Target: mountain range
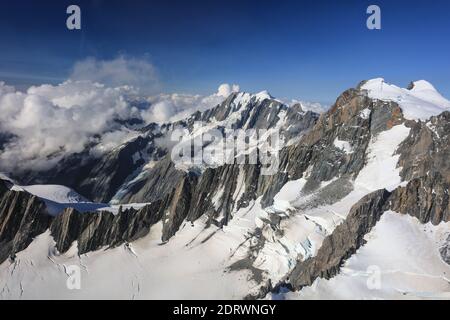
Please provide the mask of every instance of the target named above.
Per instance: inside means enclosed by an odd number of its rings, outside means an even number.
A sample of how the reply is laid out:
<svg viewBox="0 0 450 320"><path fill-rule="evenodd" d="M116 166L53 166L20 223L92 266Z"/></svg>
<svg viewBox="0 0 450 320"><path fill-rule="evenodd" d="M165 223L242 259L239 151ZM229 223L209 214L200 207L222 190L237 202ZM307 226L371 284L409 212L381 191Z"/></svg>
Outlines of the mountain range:
<svg viewBox="0 0 450 320"><path fill-rule="evenodd" d="M264 91L257 94L233 92L215 107L196 112L181 120L164 123L147 123L135 118L117 120L117 125L134 131L130 139L103 153L92 153L96 143L86 144L83 151L65 154L49 167L7 170L0 178L0 298L76 299L85 298L158 299L267 299L388 298L403 299L450 298L450 208L449 195L450 173L450 103L428 81L414 81L405 89L378 79L371 79L346 90L326 112L308 111L302 103L287 104ZM277 170L272 174L264 174L265 165L258 156L256 163L218 162L175 162L173 149L180 143L189 143L214 132L248 132L250 140L257 130L279 135L281 146L270 152L277 154ZM69 290L66 283L71 265L81 269L81 290ZM250 160L250 152L262 153L257 145L231 157ZM5 150L12 136L8 131L0 134L0 150ZM181 141L174 141L173 133L184 129ZM202 148L213 142L203 141Z"/></svg>

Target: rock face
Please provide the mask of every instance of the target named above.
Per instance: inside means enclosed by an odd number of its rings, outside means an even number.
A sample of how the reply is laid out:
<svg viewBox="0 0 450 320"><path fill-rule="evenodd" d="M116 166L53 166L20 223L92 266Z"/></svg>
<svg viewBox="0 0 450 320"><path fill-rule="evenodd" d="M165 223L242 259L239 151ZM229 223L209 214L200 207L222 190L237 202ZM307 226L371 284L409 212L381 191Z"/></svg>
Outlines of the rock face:
<svg viewBox="0 0 450 320"><path fill-rule="evenodd" d="M440 249L440 253L443 260L445 262L450 265L450 235L446 240L444 244Z"/></svg>
<svg viewBox="0 0 450 320"><path fill-rule="evenodd" d="M15 254L25 249L32 241L35 237L44 232L48 227L51 218L46 212L46 208L44 203L36 197L27 193L12 191L9 190L5 181L0 180L0 264L10 257L14 257Z"/></svg>
<svg viewBox="0 0 450 320"><path fill-rule="evenodd" d="M154 137L151 133L148 137L139 137L120 148L114 150L97 161L90 171L88 177L79 182L78 188L82 194L89 195L92 200L97 202L110 201L129 176L136 170L140 168L145 163L144 158L158 158L166 152L150 143Z"/></svg>
<svg viewBox="0 0 450 320"><path fill-rule="evenodd" d="M291 285L298 290L305 286L311 285L317 277L329 279L337 274L342 263L353 254L365 243L364 237L375 225L383 213L386 209L386 205L390 195L388 191L384 190L380 190L368 195L354 205L345 221L341 225L337 226L333 233L325 239L316 256L308 259L303 262L298 263L290 275L289 280Z"/></svg>
<svg viewBox="0 0 450 320"><path fill-rule="evenodd" d="M89 213L81 214L73 209L67 209L61 214L54 219L49 227L52 235L56 243L56 247L60 253L66 252L76 240L78 249L78 253L81 254L100 249L104 247L114 247L118 245L136 240L148 234L152 225L161 220L162 212L158 210L162 207L158 201L157 203L149 205L139 210L129 209L122 211L115 215L109 212Z"/></svg>
<svg viewBox="0 0 450 320"><path fill-rule="evenodd" d="M391 193L383 189L370 194L354 205L345 221L334 230L332 234L325 239L316 256L298 263L289 276L289 283L294 289L299 290L305 286L310 286L318 277L328 279L337 274L343 262L353 254L365 243L364 236L370 232L385 211L390 210L403 214L407 214L417 218L422 223L431 222L436 225L442 222L450 222L449 185L440 174L435 172L434 174L412 180L404 187L399 187ZM448 245L446 244L439 250L443 259L448 263Z"/></svg>
<svg viewBox="0 0 450 320"><path fill-rule="evenodd" d="M415 217L423 223L450 221L449 185L450 181L450 112L445 112L425 122L406 121L397 103L371 99L361 88L362 84L356 88L345 91L328 111L320 115L302 110L301 105L287 106L265 94L254 96L234 92L219 106L203 112L197 112L185 120L162 125L151 124L140 130L143 134L95 160L83 153L66 158L54 170L32 174L28 182L62 183L97 201L123 203L150 203L141 209L120 210L117 215L107 212L80 213L70 207L54 218L47 214L44 202L26 192L10 191L7 183L0 180L0 263L27 247L35 237L49 229L60 253L65 253L76 243L79 254L132 242L147 235L156 223L162 223L162 242L170 241L185 221L192 222L202 218L206 228L212 225L219 227L227 225L240 208L245 208L260 197L262 209L274 204L274 198L288 181L305 179L302 195L311 197L309 202L297 205L296 209L305 211L343 199L354 187L353 181L368 162L370 141L380 133L400 124L410 127L409 135L397 150L401 177L405 183L391 192L382 189L369 194L354 205L345 220L333 230L326 233L322 245L315 256L291 264L285 283L297 290L312 284L317 277L330 278L337 274L343 262L365 244L364 237L375 225L385 211L390 210ZM188 129L189 135L194 133L194 122L204 122L215 129L274 129L280 132L286 144L279 154L279 170L273 175L262 175L263 164L227 164L217 167L190 168L183 170L178 169L170 157L168 142L171 133L178 125ZM263 272L253 266L259 251L265 246L265 229L271 229L270 236L276 237L283 234L281 219L289 219L274 212L267 216L264 228L255 228L249 255L231 266L230 270L251 269L256 280L262 282ZM444 245L440 251L444 261L449 261L448 245ZM270 282L266 287L266 291L273 287Z"/></svg>
<svg viewBox="0 0 450 320"><path fill-rule="evenodd" d="M436 225L443 221L450 221L449 185L439 172L431 172L422 178L417 178L412 180L404 187L397 188L393 193L391 200L391 210L401 213L411 215L415 217L422 223L426 223L430 222Z"/></svg>
<svg viewBox="0 0 450 320"><path fill-rule="evenodd" d="M162 240L166 241L173 236L186 217L189 206L189 199L190 193L185 190L187 186L181 185L169 196L162 200L156 201L138 210L133 209L121 210L115 215L109 212L98 212L80 213L70 207L54 218L48 214L44 202L29 193L9 190L4 181L0 179L0 263L4 261L9 257L13 258L16 253L25 249L35 237L49 229L56 243L56 247L60 253L66 252L76 240L79 254L97 250L104 247L108 248L136 240L148 234L152 225L160 221L165 217Z"/></svg>
<svg viewBox="0 0 450 320"><path fill-rule="evenodd" d="M411 128L411 132L407 138L401 145L398 151L400 155L399 164L402 168L401 175L404 180L409 180L428 175L430 172L437 171L449 184L450 180L450 163L448 160L450 157L450 112L446 111L439 115L432 117L426 122L408 122Z"/></svg>
<svg viewBox="0 0 450 320"><path fill-rule="evenodd" d="M396 103L379 101L370 99L360 89L349 89L342 94L328 112L322 114L314 127L302 136L299 142L282 150L280 156L280 169L277 175L267 177L260 188L264 206L270 205L274 196L288 180L295 180L303 177L308 168L310 172L304 191L314 192L321 183L339 177L355 178L366 162L366 150L372 136L404 122L401 110ZM339 147L339 141L348 143L348 150Z"/></svg>

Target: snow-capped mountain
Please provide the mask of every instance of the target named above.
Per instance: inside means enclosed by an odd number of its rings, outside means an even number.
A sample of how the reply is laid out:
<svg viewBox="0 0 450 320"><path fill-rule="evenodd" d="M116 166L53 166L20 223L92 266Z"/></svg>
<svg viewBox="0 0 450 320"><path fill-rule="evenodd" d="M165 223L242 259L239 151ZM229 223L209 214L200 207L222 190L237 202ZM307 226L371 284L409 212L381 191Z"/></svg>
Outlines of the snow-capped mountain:
<svg viewBox="0 0 450 320"><path fill-rule="evenodd" d="M220 104L213 108L197 112L182 120L160 124L151 123L138 129L135 137L98 157L89 157L89 151L66 156L50 169L8 173L14 180L0 179L0 298L124 298L128 299L263 298L269 299L342 298L448 298L450 265L450 203L449 198L450 170L450 103L427 81L415 81L406 89L389 84L382 79L365 81L341 94L329 110L320 114L306 110L299 104L288 105L264 92L256 94L233 92ZM264 165L258 157L258 163L175 163L172 152L176 143L187 143L212 132L259 130L280 134L282 145L278 150L278 170L272 175L263 175ZM82 290L68 290L66 285L68 265L81 269ZM175 142L171 138L180 127L185 130L180 140Z"/></svg>

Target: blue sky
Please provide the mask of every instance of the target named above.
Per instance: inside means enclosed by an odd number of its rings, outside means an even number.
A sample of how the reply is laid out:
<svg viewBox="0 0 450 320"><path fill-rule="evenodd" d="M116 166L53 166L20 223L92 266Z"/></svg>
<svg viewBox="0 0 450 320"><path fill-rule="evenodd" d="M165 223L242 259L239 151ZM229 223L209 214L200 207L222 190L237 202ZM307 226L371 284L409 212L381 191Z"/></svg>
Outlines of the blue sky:
<svg viewBox="0 0 450 320"><path fill-rule="evenodd" d="M136 1L95 0L91 1L26 1L18 0L2 6L0 13L0 79L21 88L31 84L58 83L68 77L75 62L91 57L101 60L109 60L121 55L146 60L155 65L163 91L208 94L215 91L219 84L226 82L239 84L242 90L253 92L268 89L275 97L292 98L331 103L340 93L364 79L383 77L389 82L406 87L410 80L425 79L433 83L446 97L450 97L450 4L449 0L419 1L342 0L338 1L258 1L254 0L202 1ZM82 11L82 31L70 31L65 28L66 9L69 4L78 4ZM382 11L382 30L371 31L366 28L366 8L371 4L378 4Z"/></svg>

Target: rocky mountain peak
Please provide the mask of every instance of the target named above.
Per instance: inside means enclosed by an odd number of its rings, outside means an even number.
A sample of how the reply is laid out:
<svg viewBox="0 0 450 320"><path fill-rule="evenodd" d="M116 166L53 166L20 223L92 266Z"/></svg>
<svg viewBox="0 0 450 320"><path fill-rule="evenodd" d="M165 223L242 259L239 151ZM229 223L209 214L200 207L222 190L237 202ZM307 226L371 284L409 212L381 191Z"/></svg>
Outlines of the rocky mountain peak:
<svg viewBox="0 0 450 320"><path fill-rule="evenodd" d="M372 79L343 92L329 110L319 115L313 112L305 112L300 104L288 106L264 93L254 95L241 92L233 92L219 105L174 123L147 126L140 135L101 157L83 162L76 158L60 164L58 170L39 176L41 180L68 182L73 189L92 199L117 204L118 210L101 209L83 213L69 204L53 217L47 214L46 202L30 193L34 188L12 189L0 179L0 261L12 260L41 234L51 237L58 259L63 260L70 256L71 248L89 262L89 252L97 251L96 262L114 255L132 254L134 262L146 258L153 263L139 263L144 269L148 265L154 268L159 255L164 255L164 263L173 263L180 254L185 262L191 257L207 271L195 274L199 277L216 272L209 269L220 270L220 276L227 279L244 271L250 288L240 289L238 296L251 298L266 297L271 291L278 294L281 287L301 291L319 279L329 279L341 274L341 266L372 240L368 235L376 228L387 212L415 217L419 223L437 225L450 219L450 202L449 198L450 170L448 162L450 139L450 112L445 110L424 120L408 118L417 108L419 102L437 112L438 95L422 96L431 87L419 81L409 90L389 85L382 79ZM224 130L264 129L279 132L285 142L278 151L278 168L272 175L262 175L263 163L226 163L215 166L202 164L195 167L180 167L175 164L170 154L170 134L179 126L186 129L183 138L189 140L213 129ZM132 203L142 204L139 208L133 208ZM164 250L176 253L170 257ZM136 242L137 252L132 248Z"/></svg>

